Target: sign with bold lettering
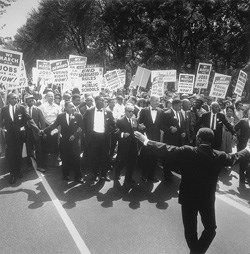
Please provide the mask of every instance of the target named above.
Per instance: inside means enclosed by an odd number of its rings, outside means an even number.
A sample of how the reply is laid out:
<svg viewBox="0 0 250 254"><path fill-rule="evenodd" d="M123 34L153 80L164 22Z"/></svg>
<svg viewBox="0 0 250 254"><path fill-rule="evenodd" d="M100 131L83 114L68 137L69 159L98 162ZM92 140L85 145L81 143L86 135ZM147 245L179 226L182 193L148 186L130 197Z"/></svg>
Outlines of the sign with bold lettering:
<svg viewBox="0 0 250 254"><path fill-rule="evenodd" d="M66 84L68 81L68 75L69 71L68 69L69 65L68 63L68 59L64 59L62 60L56 60L50 61L51 66L51 70L53 74L53 84Z"/></svg>
<svg viewBox="0 0 250 254"><path fill-rule="evenodd" d="M154 78L160 75L164 76L163 77L163 82L176 82L176 70L154 70L152 71L151 72L151 82L153 82Z"/></svg>
<svg viewBox="0 0 250 254"><path fill-rule="evenodd" d="M37 83L38 79L46 83L51 83L52 81L53 76L52 75L50 61L42 60L37 60L36 63L36 69L37 69L33 80L33 83Z"/></svg>
<svg viewBox="0 0 250 254"><path fill-rule="evenodd" d="M193 88L195 76L190 74L180 74L179 76L178 89L178 93L192 94L193 92Z"/></svg>
<svg viewBox="0 0 250 254"><path fill-rule="evenodd" d="M123 87L123 84L122 84L118 74L117 70L114 70L109 72L105 74L104 75L105 81L107 85L107 87L109 90L110 91L116 91L118 89Z"/></svg>
<svg viewBox="0 0 250 254"><path fill-rule="evenodd" d="M2 49L0 51L0 84L7 85L7 84L13 89L15 89L19 84L19 80L21 68L22 54L21 52L14 51Z"/></svg>
<svg viewBox="0 0 250 254"><path fill-rule="evenodd" d="M212 65L211 64L203 63L199 63L197 71L195 86L195 88L204 89L206 89L208 87L208 83L210 74L212 67Z"/></svg>
<svg viewBox="0 0 250 254"><path fill-rule="evenodd" d="M87 57L72 55L70 55L69 58L69 85L68 83L69 88L73 88L76 87L80 88L80 75L85 67L86 69Z"/></svg>
<svg viewBox="0 0 250 254"><path fill-rule="evenodd" d="M151 90L151 95L155 95L161 97L165 96L164 95L164 75L161 75L160 73L160 75L154 78Z"/></svg>
<svg viewBox="0 0 250 254"><path fill-rule="evenodd" d="M224 74L215 73L215 74L209 96L212 97L220 98L224 99L226 95L231 79L231 76L223 75Z"/></svg>
<svg viewBox="0 0 250 254"><path fill-rule="evenodd" d="M94 67L92 68L87 68L83 69L81 74L80 75L80 81L81 89L82 93L94 94L98 94L100 92L100 88L103 81L103 68L101 67Z"/></svg>
<svg viewBox="0 0 250 254"><path fill-rule="evenodd" d="M237 82L235 88L234 93L238 95L239 96L241 96L243 92L245 84L246 84L247 79L247 75L244 71L240 70L240 71Z"/></svg>

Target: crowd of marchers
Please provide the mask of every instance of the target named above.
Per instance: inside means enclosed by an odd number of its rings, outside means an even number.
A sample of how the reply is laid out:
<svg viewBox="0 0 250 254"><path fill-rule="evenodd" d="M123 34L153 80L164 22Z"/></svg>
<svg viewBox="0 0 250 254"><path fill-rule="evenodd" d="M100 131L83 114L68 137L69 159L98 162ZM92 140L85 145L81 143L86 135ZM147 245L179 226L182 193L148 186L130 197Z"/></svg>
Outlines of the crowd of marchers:
<svg viewBox="0 0 250 254"><path fill-rule="evenodd" d="M2 107L0 116L1 138L0 153L5 156L10 173L9 181L12 184L22 177L21 165L22 157L26 156L25 162L29 168L37 164L37 169L44 173L48 170L46 164L48 156L55 161L62 160L62 178L66 181L73 180L82 184L90 174L93 181L115 179L119 180L123 169L125 168L125 182L136 183L133 177L134 171L139 167L141 174L141 180L156 182L160 180L167 181L171 180L173 171L178 172L178 168L171 162L171 158L158 159L151 150L141 144L135 137L134 132L139 131L147 135L149 139L180 147L184 145L196 146L195 138L198 131L201 127L207 127L212 129L214 134L213 149L231 153L234 146L240 151L245 147L250 136L250 117L249 108L244 109L241 101L228 97L224 100L217 100L201 95L194 95L166 93L164 97L151 96L146 92L137 92L135 96L119 90L111 95L103 93L95 97L88 95L81 95L78 89L67 91L62 96L58 91L48 87L42 94L32 90L28 90L21 96L13 92L8 94L6 106ZM240 162L239 177L240 183L247 183L249 178L247 161ZM156 179L155 169L160 165L162 169L162 179Z"/></svg>
<svg viewBox="0 0 250 254"><path fill-rule="evenodd" d="M191 254L202 254L206 252L213 240L216 234L215 203L215 194L218 177L222 167L230 167L239 161L239 185L249 184L249 172L248 167L250 152L248 140L250 136L250 112L248 107L243 111L243 102L230 99L222 101L214 101L202 96L174 95L162 98L154 95L142 94L135 96L126 96L122 93L109 97L102 94L95 97L87 96L82 97L77 89L64 94L61 101L61 95L50 89L46 89L42 98L38 99L31 93L26 93L22 101L14 91L7 95L7 105L2 108L0 115L1 137L1 151L5 156L10 173L9 182L13 184L24 175L21 170L22 157L26 157L27 164L32 165L44 174L48 168L45 164L48 155L56 160L61 160L62 176L64 182L74 180L78 185L90 180L94 184L98 181L120 181L122 171L125 167L124 186L137 184L134 177L135 170L139 168L141 173L141 182L171 181L173 170L181 174L181 181L179 191L179 201L181 207L185 238ZM204 229L199 238L197 231L197 216L199 212ZM155 169L160 166L163 178L157 179ZM233 146L237 147L237 152L232 153Z"/></svg>

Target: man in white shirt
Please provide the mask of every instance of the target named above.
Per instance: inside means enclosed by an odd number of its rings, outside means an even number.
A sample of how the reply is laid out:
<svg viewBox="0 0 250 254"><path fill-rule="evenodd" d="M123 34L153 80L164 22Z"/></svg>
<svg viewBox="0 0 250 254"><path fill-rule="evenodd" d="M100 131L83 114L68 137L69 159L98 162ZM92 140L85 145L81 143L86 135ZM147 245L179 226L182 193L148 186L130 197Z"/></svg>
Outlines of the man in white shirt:
<svg viewBox="0 0 250 254"><path fill-rule="evenodd" d="M123 103L123 98L120 94L116 99L117 101L114 107L113 111L113 115L115 119L119 119L120 117L124 116L125 112L125 107Z"/></svg>
<svg viewBox="0 0 250 254"><path fill-rule="evenodd" d="M110 181L106 173L111 169L110 160L110 141L111 137L114 133L115 127L115 123L114 118L111 111L107 109L104 109L104 98L100 96L96 96L95 101L96 107L93 107L87 110L83 117L83 128L85 139L85 152L89 166L93 171L93 179L96 181L98 177L103 180Z"/></svg>
<svg viewBox="0 0 250 254"><path fill-rule="evenodd" d="M46 100L40 107L40 108L42 112L45 119L46 126L52 125L51 124L55 121L57 117L61 112L60 106L57 105L54 101L54 96L53 92L50 91L46 93L45 100ZM55 156L59 155L58 154L58 130L56 129L47 135L46 139L43 139L42 143L42 147L43 153L48 154L52 154Z"/></svg>

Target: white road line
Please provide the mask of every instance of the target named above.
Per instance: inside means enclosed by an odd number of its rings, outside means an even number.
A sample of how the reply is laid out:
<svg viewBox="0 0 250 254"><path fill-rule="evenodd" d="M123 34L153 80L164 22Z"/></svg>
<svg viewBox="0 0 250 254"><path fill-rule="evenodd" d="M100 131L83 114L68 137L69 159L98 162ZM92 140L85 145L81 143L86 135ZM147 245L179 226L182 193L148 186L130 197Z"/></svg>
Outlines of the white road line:
<svg viewBox="0 0 250 254"><path fill-rule="evenodd" d="M221 195L221 194L216 193L216 197L225 202L241 211L250 216L250 208L247 207L238 203L238 202L229 197L228 197L224 194Z"/></svg>
<svg viewBox="0 0 250 254"><path fill-rule="evenodd" d="M84 241L81 237L79 233L71 220L54 193L44 176L40 173L35 170L38 176L51 199L56 209L64 223L73 239L77 246L81 254L90 254L90 252Z"/></svg>

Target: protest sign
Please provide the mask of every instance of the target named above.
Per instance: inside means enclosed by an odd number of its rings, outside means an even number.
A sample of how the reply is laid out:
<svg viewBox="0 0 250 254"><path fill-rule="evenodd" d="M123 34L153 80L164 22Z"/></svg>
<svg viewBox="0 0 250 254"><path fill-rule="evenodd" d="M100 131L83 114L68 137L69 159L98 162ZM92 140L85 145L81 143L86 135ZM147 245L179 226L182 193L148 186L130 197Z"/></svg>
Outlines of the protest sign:
<svg viewBox="0 0 250 254"><path fill-rule="evenodd" d="M69 55L69 67L75 67L77 69L82 69L86 68L87 58L88 57L73 55Z"/></svg>
<svg viewBox="0 0 250 254"><path fill-rule="evenodd" d="M86 68L87 58L87 57L73 55L69 55L69 76L68 89L75 88L73 87L78 87L80 90L80 74L81 74L83 69Z"/></svg>
<svg viewBox="0 0 250 254"><path fill-rule="evenodd" d="M68 67L68 59L63 59L61 60L54 60L50 61L51 70L53 74L53 84L58 85L65 85L68 81L68 72L69 74Z"/></svg>
<svg viewBox="0 0 250 254"><path fill-rule="evenodd" d="M116 91L118 89L123 87L123 86L119 77L117 70L114 70L109 72L105 74L104 75L105 81L107 85L107 87L109 90L110 91Z"/></svg>
<svg viewBox="0 0 250 254"><path fill-rule="evenodd" d="M190 74L180 74L179 76L178 89L178 93L192 94L193 92L193 88L195 76Z"/></svg>
<svg viewBox="0 0 250 254"><path fill-rule="evenodd" d="M42 60L37 60L36 63L36 69L38 70L34 70L35 72L35 77L33 77L37 79L33 79L33 83L37 83L38 80L46 83L51 83L52 81L52 75L50 61Z"/></svg>
<svg viewBox="0 0 250 254"><path fill-rule="evenodd" d="M211 64L203 63L199 63L197 71L195 86L195 88L204 89L206 89L208 87L208 83L210 74L212 67L212 65Z"/></svg>
<svg viewBox="0 0 250 254"><path fill-rule="evenodd" d="M224 74L215 73L212 86L210 92L209 96L212 97L220 98L224 99L226 95L231 79L231 76L223 75Z"/></svg>
<svg viewBox="0 0 250 254"><path fill-rule="evenodd" d="M21 69L20 73L19 84L16 88L23 88L28 87L28 82L26 70L25 65L23 59L21 62Z"/></svg>
<svg viewBox="0 0 250 254"><path fill-rule="evenodd" d="M83 69L81 74L80 75L80 84L82 93L94 94L98 94L100 91L101 85L103 81L103 68L101 67L95 67L91 68L87 68Z"/></svg>
<svg viewBox="0 0 250 254"><path fill-rule="evenodd" d="M139 66L138 65L134 80L134 86L142 87L146 88L149 78L151 74L151 71L145 68L143 68Z"/></svg>
<svg viewBox="0 0 250 254"><path fill-rule="evenodd" d="M163 78L163 82L176 82L176 70L154 70L152 71L151 72L151 82L153 82L154 78L160 75L162 75Z"/></svg>
<svg viewBox="0 0 250 254"><path fill-rule="evenodd" d="M124 69L118 69L117 72L120 79L121 85L124 86L126 82L126 70Z"/></svg>
<svg viewBox="0 0 250 254"><path fill-rule="evenodd" d="M154 95L161 97L165 96L164 95L164 76L160 74L159 76L158 74L158 76L154 78L151 90L151 96Z"/></svg>
<svg viewBox="0 0 250 254"><path fill-rule="evenodd" d="M2 49L0 51L0 84L7 85L8 85L9 89L15 89L19 84L19 80L21 69L22 53L20 52Z"/></svg>
<svg viewBox="0 0 250 254"><path fill-rule="evenodd" d="M235 88L234 93L238 95L239 96L241 96L243 92L245 84L247 80L247 75L244 71L240 70L240 71L237 82Z"/></svg>

